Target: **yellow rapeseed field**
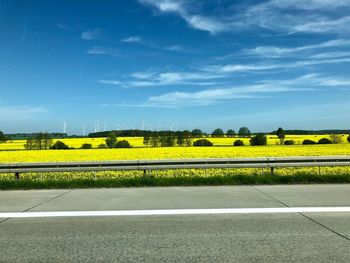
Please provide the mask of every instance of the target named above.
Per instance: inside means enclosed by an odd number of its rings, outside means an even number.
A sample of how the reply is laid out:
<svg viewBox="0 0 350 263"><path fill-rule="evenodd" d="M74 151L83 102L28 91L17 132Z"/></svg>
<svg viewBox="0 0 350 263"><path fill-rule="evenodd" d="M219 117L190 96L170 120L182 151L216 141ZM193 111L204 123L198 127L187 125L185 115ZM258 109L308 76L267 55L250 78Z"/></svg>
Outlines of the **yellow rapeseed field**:
<svg viewBox="0 0 350 263"><path fill-rule="evenodd" d="M82 144L87 143L92 144L92 148L97 148L100 144L104 144L106 138L69 138L65 139L58 139L63 142L70 147L77 148L81 148ZM232 146L234 141L238 139L244 141L245 145L249 145L250 138L242 138L238 137L230 138L214 138L208 137L207 139L211 141L215 146ZM308 139L318 142L317 141L322 138L329 138L329 135L286 135L285 140L293 140L297 146L298 145L302 144L303 140ZM11 140L4 143L0 143L0 150L24 150L24 144L27 142L24 140ZM134 148L140 147L144 147L143 142L143 137L119 137L118 140L127 140ZM267 135L267 141L268 145L279 145L279 140L276 135ZM347 143L346 139L348 135L342 135L343 143ZM193 138L194 141L199 138ZM57 141L56 138L53 142Z"/></svg>
<svg viewBox="0 0 350 263"><path fill-rule="evenodd" d="M109 160L124 160L147 159L162 159L185 158L235 158L244 157L285 156L316 156L339 155L350 155L350 144L332 144L330 145L304 145L282 146L278 145L262 146L251 146L235 147L231 146L221 147L174 147L142 148L118 149L94 149L84 150L80 149L68 150L38 150L6 151L0 151L0 162L4 163L17 162L44 162L67 161L86 161Z"/></svg>

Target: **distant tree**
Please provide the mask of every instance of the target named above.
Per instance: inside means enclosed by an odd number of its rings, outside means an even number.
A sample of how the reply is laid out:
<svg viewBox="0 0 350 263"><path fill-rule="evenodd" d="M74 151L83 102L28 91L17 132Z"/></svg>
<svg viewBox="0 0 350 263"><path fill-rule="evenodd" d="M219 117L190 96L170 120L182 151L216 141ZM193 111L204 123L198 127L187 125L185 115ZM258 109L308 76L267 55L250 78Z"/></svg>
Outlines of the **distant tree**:
<svg viewBox="0 0 350 263"><path fill-rule="evenodd" d="M235 143L232 145L237 146L244 146L244 142L241 140L237 140L233 142Z"/></svg>
<svg viewBox="0 0 350 263"><path fill-rule="evenodd" d="M160 137L160 143L162 147L171 147L175 145L175 138L172 132L165 132L167 133L162 133Z"/></svg>
<svg viewBox="0 0 350 263"><path fill-rule="evenodd" d="M0 133L0 143L8 141L7 140L7 139L3 132L1 130Z"/></svg>
<svg viewBox="0 0 350 263"><path fill-rule="evenodd" d="M211 133L212 137L224 137L225 134L221 128L218 128L216 129Z"/></svg>
<svg viewBox="0 0 350 263"><path fill-rule="evenodd" d="M128 141L126 140L122 140L117 142L115 147L118 148L130 148L132 147Z"/></svg>
<svg viewBox="0 0 350 263"><path fill-rule="evenodd" d="M112 133L109 133L105 141L108 148L115 148L117 142L117 138L114 132L110 132Z"/></svg>
<svg viewBox="0 0 350 263"><path fill-rule="evenodd" d="M200 140L196 140L193 144L193 146L213 146L213 143L206 139L198 139Z"/></svg>
<svg viewBox="0 0 350 263"><path fill-rule="evenodd" d="M332 143L337 144L342 143L343 139L342 140L342 135L338 134L331 134L330 137L330 141L331 139Z"/></svg>
<svg viewBox="0 0 350 263"><path fill-rule="evenodd" d="M184 142L187 147L192 146L192 135L190 131L186 130L184 131L183 132Z"/></svg>
<svg viewBox="0 0 350 263"><path fill-rule="evenodd" d="M236 134L234 130L233 129L229 129L228 131L227 129L226 135L227 137L231 137L231 138L235 136Z"/></svg>
<svg viewBox="0 0 350 263"><path fill-rule="evenodd" d="M281 146L282 145L284 144L285 134L284 130L280 127L277 131L276 134L278 137L280 141Z"/></svg>
<svg viewBox="0 0 350 263"><path fill-rule="evenodd" d="M92 144L87 143L83 143L85 144L82 144L81 149L92 149Z"/></svg>
<svg viewBox="0 0 350 263"><path fill-rule="evenodd" d="M294 145L294 141L292 140L286 140L285 142L284 140L284 145Z"/></svg>
<svg viewBox="0 0 350 263"><path fill-rule="evenodd" d="M24 143L24 148L28 150L33 150L35 148L34 144L35 146L34 140L33 138L29 138L28 140L27 138L25 145Z"/></svg>
<svg viewBox="0 0 350 263"><path fill-rule="evenodd" d="M311 145L316 144L316 142L312 140L308 139L306 139L301 143L304 145Z"/></svg>
<svg viewBox="0 0 350 263"><path fill-rule="evenodd" d="M195 137L202 137L203 135L203 131L199 129L196 129L192 130L192 136Z"/></svg>
<svg viewBox="0 0 350 263"><path fill-rule="evenodd" d="M241 127L239 130L238 135L242 137L247 137L251 136L251 134L250 130L246 127Z"/></svg>
<svg viewBox="0 0 350 263"><path fill-rule="evenodd" d="M318 144L332 144L332 140L331 140L327 138L321 138L318 142Z"/></svg>
<svg viewBox="0 0 350 263"><path fill-rule="evenodd" d="M150 145L153 147L158 147L160 143L160 138L158 133L156 132L154 132L151 137L150 140Z"/></svg>
<svg viewBox="0 0 350 263"><path fill-rule="evenodd" d="M253 137L251 138L250 143L253 146L259 146L266 145L267 143L267 138L265 134L259 133L257 134Z"/></svg>
<svg viewBox="0 0 350 263"><path fill-rule="evenodd" d="M183 146L185 143L184 133L182 132L178 132L176 136L176 142L178 146Z"/></svg>
<svg viewBox="0 0 350 263"><path fill-rule="evenodd" d="M53 142L48 133L38 133L34 135L34 144L32 149L44 150L49 149Z"/></svg>
<svg viewBox="0 0 350 263"><path fill-rule="evenodd" d="M44 133L43 135L43 139L42 139L43 141L42 146L43 144L43 149L49 149L50 147L51 145L52 147L53 141L48 133Z"/></svg>
<svg viewBox="0 0 350 263"><path fill-rule="evenodd" d="M147 148L149 146L150 142L150 137L149 133L145 133L143 139L143 143Z"/></svg>
<svg viewBox="0 0 350 263"><path fill-rule="evenodd" d="M60 150L65 149L69 149L68 145L67 145L63 142L59 140L55 142L50 148L51 149L55 149Z"/></svg>

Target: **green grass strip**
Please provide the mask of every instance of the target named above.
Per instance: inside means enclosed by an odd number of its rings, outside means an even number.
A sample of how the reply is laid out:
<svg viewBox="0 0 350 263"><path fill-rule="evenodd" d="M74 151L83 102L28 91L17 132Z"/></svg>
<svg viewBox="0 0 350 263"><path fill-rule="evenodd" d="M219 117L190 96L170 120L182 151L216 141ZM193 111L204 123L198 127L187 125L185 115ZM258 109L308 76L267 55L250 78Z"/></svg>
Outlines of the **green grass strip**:
<svg viewBox="0 0 350 263"><path fill-rule="evenodd" d="M206 176L166 176L162 177L154 176L141 177L143 176L111 178L106 177L98 178L76 178L72 177L70 180L64 179L50 179L34 180L23 178L19 180L4 178L0 179L0 190L21 189L48 189L79 188L104 188L127 187L151 187L174 186L189 186L232 185L262 185L285 184L315 184L350 183L350 174L324 174L320 175L314 174L275 175L267 174L260 175L242 175Z"/></svg>

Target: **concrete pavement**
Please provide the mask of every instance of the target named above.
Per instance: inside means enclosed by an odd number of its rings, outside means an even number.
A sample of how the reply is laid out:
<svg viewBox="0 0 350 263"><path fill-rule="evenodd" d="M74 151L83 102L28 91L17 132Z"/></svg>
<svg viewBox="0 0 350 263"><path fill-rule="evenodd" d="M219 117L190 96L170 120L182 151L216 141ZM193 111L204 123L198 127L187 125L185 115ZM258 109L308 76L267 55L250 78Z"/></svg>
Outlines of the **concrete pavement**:
<svg viewBox="0 0 350 263"><path fill-rule="evenodd" d="M275 214L234 214L147 216L102 217L22 218L0 219L0 262L181 262L350 262L350 213L279 213ZM246 186L138 188L65 190L4 191L0 191L0 212L18 212L87 211L157 209L243 208L261 208L350 206L350 185L286 185L282 186Z"/></svg>

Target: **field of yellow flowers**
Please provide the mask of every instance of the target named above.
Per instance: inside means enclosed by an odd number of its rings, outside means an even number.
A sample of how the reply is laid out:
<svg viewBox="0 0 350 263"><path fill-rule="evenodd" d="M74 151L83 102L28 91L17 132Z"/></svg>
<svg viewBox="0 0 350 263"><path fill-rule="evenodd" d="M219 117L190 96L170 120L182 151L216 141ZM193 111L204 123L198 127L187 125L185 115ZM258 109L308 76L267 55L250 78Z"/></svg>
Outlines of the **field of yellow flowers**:
<svg viewBox="0 0 350 263"><path fill-rule="evenodd" d="M299 156L319 156L346 155L350 155L350 144L331 144L329 145L302 145L282 146L278 145L260 146L251 146L235 147L231 146L221 147L185 147L129 148L107 149L96 149L48 150L32 150L10 151L0 151L0 163L25 162L46 162L69 161L88 161L111 160L125 160L148 159L163 159L186 158L237 158L244 157Z"/></svg>
<svg viewBox="0 0 350 263"><path fill-rule="evenodd" d="M278 139L272 136L268 136L269 145L265 146L248 146L236 147L232 146L233 141L239 138L208 138L214 143L214 147L142 147L142 137L126 138L119 138L128 140L134 147L133 148L105 149L78 149L84 143L90 143L95 147L105 142L105 138L90 138L64 139L63 141L71 147L75 147L77 149L61 150L15 150L17 144L18 148L25 141L16 141L0 144L3 149L11 149L9 150L0 150L0 163L37 162L90 161L115 160L160 159L201 158L229 158L295 156L315 156L350 155L350 144L345 142L340 144L318 145L301 145L297 142L306 139L312 139L315 141L326 136L288 136L287 139L293 139L297 145L277 145ZM94 183L96 179L107 180L115 180L123 182L132 178L142 178L142 171L134 171L110 172L53 173L39 174L23 174L21 177L34 183L43 182L60 182L68 185L62 185L59 187L71 187L67 184L73 180L89 180ZM249 178L259 175L258 179L260 180L262 174L270 172L268 170L258 169L209 169L205 171L193 169L186 170L154 171L151 173L158 180L168 180L172 178L199 178L217 178L223 176L248 176ZM318 168L285 168L276 170L276 174L280 176L319 175L320 171ZM350 175L350 167L322 167L322 174L341 175ZM13 175L9 174L0 174L0 180L13 181ZM248 144L248 138L244 138L245 143ZM12 148L4 146L14 145Z"/></svg>
<svg viewBox="0 0 350 263"><path fill-rule="evenodd" d="M91 144L93 148L98 148L99 144L104 144L106 138L69 138L65 139L58 139L63 142L70 147L77 148L81 148L82 144L86 143ZM232 146L235 140L242 140L245 145L249 145L250 138L243 138L239 137L229 138L222 138L206 137L216 146ZM301 145L304 139L309 139L317 142L320 138L330 138L330 135L286 135L285 140L293 140L296 145ZM27 142L24 140L11 140L4 143L0 143L0 150L24 150L24 144ZM143 142L143 137L121 137L117 139L126 140L135 148L144 147ZM267 135L267 145L278 145L280 142L276 135ZM347 143L346 139L348 135L342 135L343 143ZM192 140L195 141L196 137ZM57 141L56 138L53 142Z"/></svg>
<svg viewBox="0 0 350 263"><path fill-rule="evenodd" d="M32 150L0 151L0 163L33 162L91 161L108 160L162 159L187 158L229 158L295 156L317 156L350 155L350 144L344 143L342 144L318 145L299 145L285 146L277 145L236 147L232 146L204 147L159 147L155 148L149 147L109 149L81 149L59 150ZM271 183L271 180L282 180L275 183L283 183L284 178L292 178L293 182L300 182L299 178L307 181L313 176L320 176L320 170L316 168L282 168L276 170L276 175L281 177L268 177L268 182L264 181L270 170L256 169L212 169L204 170L192 169L184 170L152 171L154 185L175 185L170 181L175 179L178 184L190 184L196 179L198 184L206 184L217 183L221 180L229 180L225 183L241 183L242 179L246 183ZM17 184L25 183L25 185L16 185L13 174L0 174L0 188L7 189L7 187L20 188L43 187L72 187L69 183L79 183L78 187L87 187L85 184L104 187L125 186L126 182L132 186L143 185L142 171L131 171L113 172L103 172L59 173L33 174L21 174L22 181ZM324 179L328 176L348 176L350 172L350 167L322 167L321 172ZM97 144L103 142L103 138L93 140Z"/></svg>

